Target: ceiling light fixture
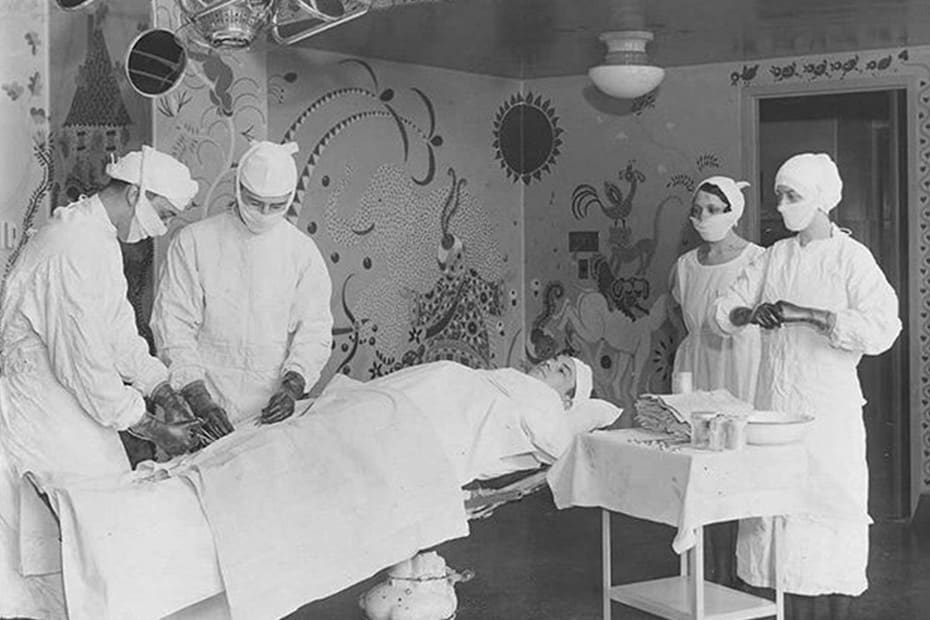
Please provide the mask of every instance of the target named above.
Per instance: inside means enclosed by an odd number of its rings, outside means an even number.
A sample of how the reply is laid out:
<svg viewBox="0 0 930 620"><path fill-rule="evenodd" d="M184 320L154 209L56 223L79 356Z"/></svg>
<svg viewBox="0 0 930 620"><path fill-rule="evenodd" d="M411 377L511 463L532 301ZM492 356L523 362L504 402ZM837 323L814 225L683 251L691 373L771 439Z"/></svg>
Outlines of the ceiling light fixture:
<svg viewBox="0 0 930 620"><path fill-rule="evenodd" d="M603 64L590 68L588 72L589 77L599 90L612 97L624 99L632 99L645 95L658 87L664 77L664 69L650 64L646 51L646 44L654 39L652 32L641 30L625 30L602 33L598 38L607 45L607 54Z"/></svg>

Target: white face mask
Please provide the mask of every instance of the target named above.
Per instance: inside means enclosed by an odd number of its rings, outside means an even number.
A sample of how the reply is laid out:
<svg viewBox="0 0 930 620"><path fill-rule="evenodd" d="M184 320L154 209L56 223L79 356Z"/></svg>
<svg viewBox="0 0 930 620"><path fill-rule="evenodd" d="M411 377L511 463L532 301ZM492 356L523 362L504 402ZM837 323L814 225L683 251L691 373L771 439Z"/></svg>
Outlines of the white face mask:
<svg viewBox="0 0 930 620"><path fill-rule="evenodd" d="M255 235L260 235L271 230L279 224L284 221L284 212L268 214L263 214L256 209L238 202L237 208L240 218L248 230Z"/></svg>
<svg viewBox="0 0 930 620"><path fill-rule="evenodd" d="M779 205L777 210L781 213L786 229L796 232L806 229L812 221L818 209L817 205L811 201L807 200L797 202Z"/></svg>
<svg viewBox="0 0 930 620"><path fill-rule="evenodd" d="M283 221L287 210L283 209L275 212L265 214L256 208L244 203L242 197L241 188L238 183L236 189L237 208L240 218L248 230L253 234L260 235L265 233L271 230Z"/></svg>
<svg viewBox="0 0 930 620"><path fill-rule="evenodd" d="M690 218L694 228L705 242L717 242L724 239L735 223L732 213L722 213L709 216L702 220L692 217Z"/></svg>
<svg viewBox="0 0 930 620"><path fill-rule="evenodd" d="M157 237L163 235L167 232L167 228L154 207L145 195L145 191L141 187L134 208L134 213L129 225L129 230L127 236L123 241L131 244L150 237Z"/></svg>

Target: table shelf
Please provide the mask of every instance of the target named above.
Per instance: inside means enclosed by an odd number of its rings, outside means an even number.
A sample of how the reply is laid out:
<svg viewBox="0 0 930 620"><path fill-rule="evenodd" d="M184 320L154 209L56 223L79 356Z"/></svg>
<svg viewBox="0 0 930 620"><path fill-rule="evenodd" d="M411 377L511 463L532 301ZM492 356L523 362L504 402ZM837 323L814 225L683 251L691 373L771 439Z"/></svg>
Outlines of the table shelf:
<svg viewBox="0 0 930 620"><path fill-rule="evenodd" d="M688 620L693 618L691 595L691 578L686 575L622 585L612 586L609 591L612 600L670 620ZM776 604L772 601L710 582L704 581L704 620L745 620L776 616Z"/></svg>

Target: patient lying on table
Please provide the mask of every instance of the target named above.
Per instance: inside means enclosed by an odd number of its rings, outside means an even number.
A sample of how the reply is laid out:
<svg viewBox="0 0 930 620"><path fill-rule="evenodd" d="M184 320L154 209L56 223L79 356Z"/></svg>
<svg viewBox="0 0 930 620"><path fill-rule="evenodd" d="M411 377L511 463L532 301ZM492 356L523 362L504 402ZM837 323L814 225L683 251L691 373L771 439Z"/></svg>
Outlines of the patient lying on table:
<svg viewBox="0 0 930 620"><path fill-rule="evenodd" d="M454 362L442 361L416 366L364 383L340 375L333 379L309 412L326 413L330 400L338 395L346 398L354 387L367 386L398 390L412 402L430 422L461 484L553 463L568 447L575 434L611 424L622 412L608 402L590 398L592 387L592 370L586 363L567 355L560 355L536 366L526 373L511 368L476 370Z"/></svg>
<svg viewBox="0 0 930 620"><path fill-rule="evenodd" d="M154 618L224 589L234 619L261 620L281 617L307 602L326 597L418 552L469 533L461 486L474 479L492 477L553 462L568 448L575 434L611 423L621 412L608 402L585 398L591 391L590 369L563 355L524 373L510 369L476 370L447 361L409 368L366 383L338 376L305 413L271 426L240 428L196 453L159 464L149 462L123 479L82 481L43 480L61 519L64 578L69 590L69 612L73 620L121 620L145 598ZM148 557L148 580L133 579L132 558ZM150 578L163 573L179 579Z"/></svg>

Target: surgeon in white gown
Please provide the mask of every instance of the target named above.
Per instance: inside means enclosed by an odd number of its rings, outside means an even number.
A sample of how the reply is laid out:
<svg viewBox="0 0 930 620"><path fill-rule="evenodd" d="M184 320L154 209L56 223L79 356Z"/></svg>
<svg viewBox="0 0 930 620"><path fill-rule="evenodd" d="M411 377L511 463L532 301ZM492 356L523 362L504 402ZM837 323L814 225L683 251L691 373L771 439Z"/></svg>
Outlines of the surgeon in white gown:
<svg viewBox="0 0 930 620"><path fill-rule="evenodd" d="M775 184L778 208L788 229L798 234L777 242L752 264L716 303L714 317L722 332L735 333L751 322L763 327L763 349L756 400L757 409L776 410L815 418L804 438L810 460L806 512L785 518L784 555L778 558L789 599L789 617L812 617L815 606L824 605L835 620L850 618L853 599L868 588L866 573L869 546L868 483L865 429L862 417L863 398L856 369L862 355L877 355L891 348L901 329L897 297L869 250L831 222L827 214L841 202L842 180L829 155L804 153L788 159L776 173ZM752 586L770 588L774 586L771 563L772 525L770 518L741 521L738 545L738 575Z"/></svg>
<svg viewBox="0 0 930 620"><path fill-rule="evenodd" d="M154 442L172 456L196 448L196 422L182 397L169 388L167 367L148 353L148 345L139 335L127 294L119 240L130 243L165 232L165 222L185 208L198 190L186 166L171 157L146 146L106 166L111 180L99 193L55 210L50 220L29 239L6 280L0 313L0 592L0 617L63 618L61 576L57 572L57 532L43 545L22 547L21 531L49 516L31 488L21 494L20 477L30 471L40 482L46 475L69 474L93 476L126 473L131 467L117 432L124 429ZM145 395L159 405L154 414L146 413Z"/></svg>
<svg viewBox="0 0 930 620"><path fill-rule="evenodd" d="M692 373L694 390L727 389L730 393L747 402L754 401L761 349L760 333L757 326L750 326L731 336L723 336L714 327L710 316L716 298L730 286L744 268L763 253L763 248L741 237L735 229L746 208L743 189L749 185L725 176L712 176L702 181L693 194L690 221L704 242L678 258L670 276L670 299L680 305L680 311L687 333L676 351L673 368L676 373L685 371ZM730 586L736 584L735 559L737 532L736 521L709 525L706 536L709 579Z"/></svg>
<svg viewBox="0 0 930 620"><path fill-rule="evenodd" d="M257 143L248 149L240 159L235 178L237 202L230 209L180 229L170 245L158 281L151 322L157 352L170 369L172 386L180 390L215 438L252 419L268 424L292 416L295 403L318 379L331 353L333 321L330 308L331 282L324 259L313 241L284 218L295 195L298 177L294 156L296 144Z"/></svg>

